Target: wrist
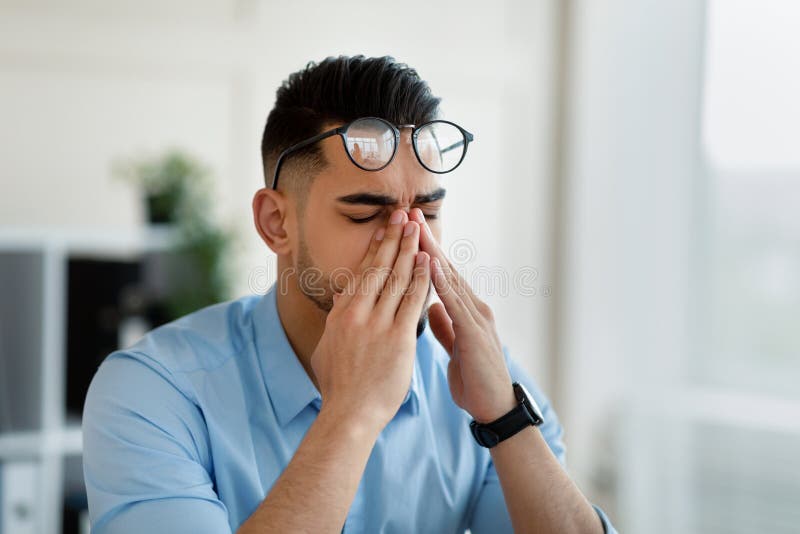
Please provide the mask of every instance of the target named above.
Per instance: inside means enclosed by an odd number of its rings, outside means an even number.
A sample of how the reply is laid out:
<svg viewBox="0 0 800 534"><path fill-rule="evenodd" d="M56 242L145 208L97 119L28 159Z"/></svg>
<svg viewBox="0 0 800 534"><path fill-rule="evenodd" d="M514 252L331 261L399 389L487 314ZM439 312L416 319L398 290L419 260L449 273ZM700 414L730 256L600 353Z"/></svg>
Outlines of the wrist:
<svg viewBox="0 0 800 534"><path fill-rule="evenodd" d="M501 401L499 400L491 406L476 412L476 414L473 414L473 418L480 423L485 424L495 421L516 407L518 403L515 398L512 389L510 396Z"/></svg>
<svg viewBox="0 0 800 534"><path fill-rule="evenodd" d="M480 407L476 408L474 413L470 413L477 422L484 424L489 423L501 417L516 407L519 403L515 395L512 384L509 378L508 383L495 389L496 393L488 397Z"/></svg>
<svg viewBox="0 0 800 534"><path fill-rule="evenodd" d="M357 409L347 406L339 405L332 402L328 403L323 401L319 414L319 418L324 420L332 425L340 432L359 440L368 440L375 441L384 427L386 423L374 413L367 413L360 407Z"/></svg>
<svg viewBox="0 0 800 534"><path fill-rule="evenodd" d="M512 386L516 402L516 406L495 420L484 423L474 420L470 423L470 430L478 444L488 448L492 448L517 434L529 426L538 426L544 422L542 413L534 399L522 383L515 382Z"/></svg>

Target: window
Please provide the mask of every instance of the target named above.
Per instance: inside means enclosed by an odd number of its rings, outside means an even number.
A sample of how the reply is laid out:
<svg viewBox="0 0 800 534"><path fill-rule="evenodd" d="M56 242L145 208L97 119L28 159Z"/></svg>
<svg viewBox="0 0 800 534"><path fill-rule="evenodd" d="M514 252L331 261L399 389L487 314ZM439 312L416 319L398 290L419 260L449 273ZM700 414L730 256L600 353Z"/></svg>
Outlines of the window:
<svg viewBox="0 0 800 534"><path fill-rule="evenodd" d="M701 340L697 366L700 381L761 393L800 398L797 378L800 374L800 31L800 3L792 0L769 0L758 2L740 0L709 1L703 120L703 136L708 182L703 213L708 231L700 241L705 275L700 287L704 293L699 313Z"/></svg>

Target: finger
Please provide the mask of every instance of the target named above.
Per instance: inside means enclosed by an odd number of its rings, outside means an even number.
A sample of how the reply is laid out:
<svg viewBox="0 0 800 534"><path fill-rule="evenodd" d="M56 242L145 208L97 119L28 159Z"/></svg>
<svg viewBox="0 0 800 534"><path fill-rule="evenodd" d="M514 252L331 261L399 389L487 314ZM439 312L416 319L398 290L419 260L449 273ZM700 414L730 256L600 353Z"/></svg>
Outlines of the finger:
<svg viewBox="0 0 800 534"><path fill-rule="evenodd" d="M365 310L372 310L389 275L396 260L399 251L404 225L408 219L406 212L402 210L396 210L390 217L389 224L371 264L362 272L359 286L352 299L353 304Z"/></svg>
<svg viewBox="0 0 800 534"><path fill-rule="evenodd" d="M422 211L418 208L413 208L409 214L409 218L420 224L421 228L420 243L420 248L425 251L433 258L439 257L443 260L444 254L434 236L426 220Z"/></svg>
<svg viewBox="0 0 800 534"><path fill-rule="evenodd" d="M420 251L416 256L412 279L402 300L398 308L395 318L395 324L402 328L415 328L419 321L422 310L428 295L430 283L430 257L427 253Z"/></svg>
<svg viewBox="0 0 800 534"><path fill-rule="evenodd" d="M478 298L474 293L469 285L458 272L441 247L433 235L431 230L422 212L419 208L413 208L409 215L410 219L419 223L421 227L420 240L420 249L429 253L431 257L439 259L444 273L448 278L452 287L461 294L467 301L469 309L474 313L478 313L477 306Z"/></svg>
<svg viewBox="0 0 800 534"><path fill-rule="evenodd" d="M452 322L446 312L444 305L440 302L436 302L429 307L428 312L429 323L436 338L445 349L452 358L453 354L455 335L452 326Z"/></svg>
<svg viewBox="0 0 800 534"><path fill-rule="evenodd" d="M432 258L437 258L442 265L446 276L450 278L456 278L450 283L454 283L457 279L458 275L457 271L446 255L443 249L433 235L432 231L426 220L422 211L418 208L413 208L408 217L421 225L420 245L420 249L429 253Z"/></svg>
<svg viewBox="0 0 800 534"><path fill-rule="evenodd" d="M391 272L382 290L375 308L377 312L382 314L386 317L394 318L400 303L412 279L414 265L418 250L420 226L416 222L410 221L405 224L399 251Z"/></svg>
<svg viewBox="0 0 800 534"><path fill-rule="evenodd" d="M381 226L374 233L367 252L364 257L359 267L359 272L371 265L382 241L384 237L386 229L386 226Z"/></svg>
<svg viewBox="0 0 800 534"><path fill-rule="evenodd" d="M348 269L340 273L334 273L332 277L332 284L341 288L340 301L340 306L345 306L350 302L357 291L359 285L361 274L374 260L374 258L385 235L386 227L380 226L373 234L367 251L361 261L358 270L354 273Z"/></svg>
<svg viewBox="0 0 800 534"><path fill-rule="evenodd" d="M448 315L451 319L454 328L459 325L467 325L475 322L475 318L469 298L465 297L456 290L449 279L446 275L438 258L431 259L431 275L434 287L446 309Z"/></svg>

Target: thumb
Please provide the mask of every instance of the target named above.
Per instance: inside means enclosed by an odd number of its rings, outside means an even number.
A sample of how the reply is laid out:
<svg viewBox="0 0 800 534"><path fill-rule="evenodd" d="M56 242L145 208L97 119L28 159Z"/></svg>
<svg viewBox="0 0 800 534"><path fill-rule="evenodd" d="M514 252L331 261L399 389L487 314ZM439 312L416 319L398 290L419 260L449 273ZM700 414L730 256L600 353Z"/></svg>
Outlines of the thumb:
<svg viewBox="0 0 800 534"><path fill-rule="evenodd" d="M446 312L443 303L437 302L430 306L428 313L429 321L430 325L435 337L447 351L452 359L453 353L455 337L454 331L452 327L452 322Z"/></svg>

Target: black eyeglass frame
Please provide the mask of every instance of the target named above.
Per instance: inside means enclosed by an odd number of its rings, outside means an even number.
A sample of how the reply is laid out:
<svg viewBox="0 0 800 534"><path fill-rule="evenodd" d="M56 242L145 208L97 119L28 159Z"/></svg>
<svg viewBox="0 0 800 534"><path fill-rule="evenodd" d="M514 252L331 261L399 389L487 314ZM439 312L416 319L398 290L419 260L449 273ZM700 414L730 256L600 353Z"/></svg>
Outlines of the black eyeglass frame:
<svg viewBox="0 0 800 534"><path fill-rule="evenodd" d="M462 163L466 155L468 146L474 139L473 134L451 121L436 119L417 126L411 124L395 125L384 119L377 117L362 117L339 127L321 133L289 147L282 151L276 162L272 186L272 190L276 189L281 167L285 159L290 155L317 142L336 135L341 137L346 154L353 164L366 171L379 171L387 167L393 160L397 152L400 141L400 128L412 128L411 138L415 155L420 164L428 171L438 174L445 174L453 171ZM356 162L352 156L347 146L347 131L354 123L364 120L376 120L385 124L393 131L395 137L394 150L388 161L379 168L366 168ZM429 168L422 160L417 149L417 138L420 130L434 123L444 123L456 127L462 134L464 141L464 149L458 163L446 171L437 171ZM451 150L461 144L458 142L439 151L442 153Z"/></svg>

